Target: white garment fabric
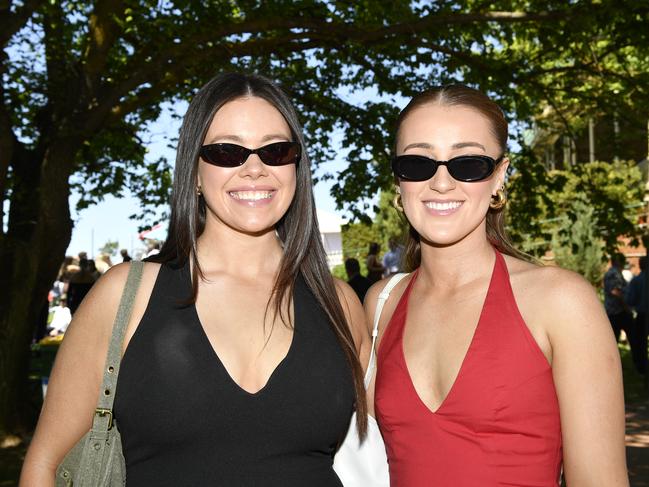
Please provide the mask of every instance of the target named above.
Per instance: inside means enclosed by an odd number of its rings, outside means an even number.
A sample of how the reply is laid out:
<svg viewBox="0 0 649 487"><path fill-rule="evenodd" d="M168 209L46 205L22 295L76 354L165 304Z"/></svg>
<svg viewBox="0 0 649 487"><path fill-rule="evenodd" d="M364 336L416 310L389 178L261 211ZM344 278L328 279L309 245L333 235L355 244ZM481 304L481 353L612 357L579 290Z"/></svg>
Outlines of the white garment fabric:
<svg viewBox="0 0 649 487"><path fill-rule="evenodd" d="M368 415L368 427L366 439L361 443L356 424L356 413L353 413L346 437L334 458L333 467L340 479L344 487L389 487L389 472L384 442L375 418ZM376 369L376 341L378 334L379 319L384 305L391 291L402 278L408 274L401 273L393 276L379 295L373 325L371 354L364 380L366 390L369 385Z"/></svg>

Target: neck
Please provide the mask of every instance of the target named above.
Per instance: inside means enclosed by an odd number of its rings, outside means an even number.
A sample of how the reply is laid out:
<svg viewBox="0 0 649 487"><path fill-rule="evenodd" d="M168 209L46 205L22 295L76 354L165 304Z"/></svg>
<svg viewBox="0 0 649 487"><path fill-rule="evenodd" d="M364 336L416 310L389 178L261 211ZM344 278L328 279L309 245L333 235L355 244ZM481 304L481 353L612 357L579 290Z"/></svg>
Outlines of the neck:
<svg viewBox="0 0 649 487"><path fill-rule="evenodd" d="M453 289L461 286L491 272L494 260L494 249L488 241L485 232L474 232L458 242L447 246L438 246L422 241L421 246L421 262L418 280L421 279L425 284L440 288Z"/></svg>
<svg viewBox="0 0 649 487"><path fill-rule="evenodd" d="M247 234L236 230L222 224L211 224L208 220L204 231L197 241L197 257L204 274L207 276L214 273L224 273L252 279L262 275L276 275L283 253L280 241L274 228L255 234Z"/></svg>

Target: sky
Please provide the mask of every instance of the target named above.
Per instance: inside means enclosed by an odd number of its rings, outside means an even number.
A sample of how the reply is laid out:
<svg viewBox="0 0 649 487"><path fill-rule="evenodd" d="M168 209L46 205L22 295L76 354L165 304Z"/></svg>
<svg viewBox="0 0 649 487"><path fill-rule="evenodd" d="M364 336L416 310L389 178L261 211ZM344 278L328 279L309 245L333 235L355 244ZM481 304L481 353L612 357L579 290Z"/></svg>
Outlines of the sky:
<svg viewBox="0 0 649 487"><path fill-rule="evenodd" d="M135 255L146 247L138 238L138 221L129 219L129 215L139 212L139 203L136 197L128 196L117 198L109 195L101 202L79 212L76 211L77 194L72 194L70 198L71 215L75 223L71 241L65 255L76 255L83 250L91 257L97 256L101 247L108 241L118 241L120 249L127 249L131 255ZM181 122L171 116L174 110L183 115L188 104L178 103L165 106L159 119L144 129L142 135L142 140L147 141L148 159L155 160L164 155L171 162L175 157L175 151L168 147L172 139L178 135ZM313 189L318 209L333 213L344 219L346 214L337 210L335 202L329 191L335 181L318 182ZM342 156L333 161L321 164L316 175L326 172L337 173L345 168L347 163ZM332 135L332 144L342 152L340 133Z"/></svg>

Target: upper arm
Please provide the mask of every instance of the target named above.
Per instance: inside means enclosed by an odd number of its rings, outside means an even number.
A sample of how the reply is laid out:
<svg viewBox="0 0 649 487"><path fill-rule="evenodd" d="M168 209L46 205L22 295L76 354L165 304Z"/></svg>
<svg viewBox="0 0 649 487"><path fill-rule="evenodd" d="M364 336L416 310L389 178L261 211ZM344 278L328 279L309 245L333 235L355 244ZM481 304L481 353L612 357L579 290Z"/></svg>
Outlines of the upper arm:
<svg viewBox="0 0 649 487"><path fill-rule="evenodd" d="M543 288L550 291L545 297L548 312L546 327L552 348L553 360L552 364L554 381L559 401L563 442L564 467L567 483L571 486L628 486L625 456L625 422L623 389L619 354L610 324L599 300L591 285L578 275L561 269L550 270L552 282Z"/></svg>
<svg viewBox="0 0 649 487"><path fill-rule="evenodd" d="M337 294L350 329L363 370L367 367L367 362L369 358L370 343L363 308L358 297L350 285L340 279L334 278Z"/></svg>
<svg viewBox="0 0 649 487"><path fill-rule="evenodd" d="M366 324L369 335L373 334L374 316L379 294L384 289L387 284L388 279L382 279L371 286L366 293L363 305L366 318Z"/></svg>
<svg viewBox="0 0 649 487"><path fill-rule="evenodd" d="M20 485L45 485L54 480L54 471L65 455L91 427L94 410L98 400L109 343L117 310L129 270L130 264L118 264L105 273L93 286L75 313L57 353L48 385L48 389L36 430L25 460ZM136 311L141 305L141 297L139 292L126 333L127 337L132 334L133 323L139 320L143 311ZM146 264L143 278L155 270L156 264Z"/></svg>
<svg viewBox="0 0 649 487"><path fill-rule="evenodd" d="M369 342L371 352L372 337L377 303L379 296L391 278L385 278L373 284L367 292L363 303L366 319L366 323L370 344ZM399 299L406 285L407 277L395 286L386 302L379 318L378 334L376 338L375 353L378 353L381 338L385 331L386 327L390 320ZM371 415L374 415L374 394L376 374L374 374L367 388L368 410Z"/></svg>

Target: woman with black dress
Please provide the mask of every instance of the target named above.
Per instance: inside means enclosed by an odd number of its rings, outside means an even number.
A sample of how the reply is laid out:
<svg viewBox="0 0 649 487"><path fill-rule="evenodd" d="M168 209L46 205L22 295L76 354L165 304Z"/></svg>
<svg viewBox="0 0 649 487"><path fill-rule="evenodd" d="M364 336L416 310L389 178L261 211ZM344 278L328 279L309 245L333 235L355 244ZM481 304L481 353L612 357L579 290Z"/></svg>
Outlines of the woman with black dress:
<svg viewBox="0 0 649 487"><path fill-rule="evenodd" d="M185 116L178 145L169 236L161 252L146 264L126 336L113 413L122 436L128 486L341 486L332 466L333 451L346 433L354 407L363 432L366 413L361 365L367 361L368 344L362 308L352 289L343 281L334 281L329 272L317 225L307 153L297 115L285 94L273 83L260 76L231 74L216 76L195 96ZM98 395L112 325L130 264L119 264L105 274L79 308L57 358L41 418L25 462L21 486L53 486L56 466L77 440L89 429Z"/></svg>

